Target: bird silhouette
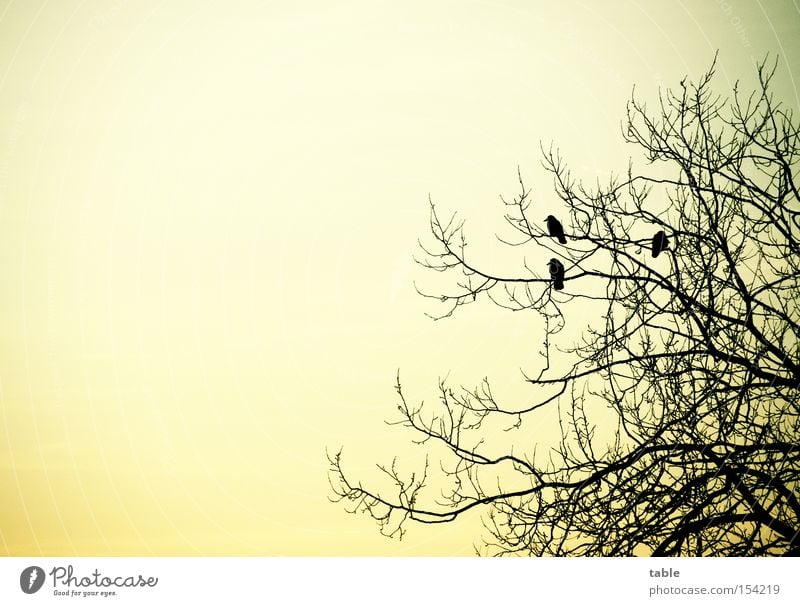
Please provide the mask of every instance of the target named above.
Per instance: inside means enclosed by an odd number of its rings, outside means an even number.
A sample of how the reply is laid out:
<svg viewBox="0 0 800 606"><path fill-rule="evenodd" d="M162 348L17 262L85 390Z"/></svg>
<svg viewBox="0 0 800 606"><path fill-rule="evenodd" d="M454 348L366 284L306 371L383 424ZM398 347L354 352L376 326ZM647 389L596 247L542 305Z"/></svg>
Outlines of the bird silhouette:
<svg viewBox="0 0 800 606"><path fill-rule="evenodd" d="M548 215L546 219L548 231L549 235L556 238L561 244L566 244L567 241L565 237L563 227L561 223L552 215Z"/></svg>
<svg viewBox="0 0 800 606"><path fill-rule="evenodd" d="M651 257L656 258L663 251L669 249L669 243L665 232L662 230L656 233L652 238L651 251Z"/></svg>
<svg viewBox="0 0 800 606"><path fill-rule="evenodd" d="M554 290L563 290L564 286L564 266L557 258L552 258L548 263L549 271L553 282Z"/></svg>

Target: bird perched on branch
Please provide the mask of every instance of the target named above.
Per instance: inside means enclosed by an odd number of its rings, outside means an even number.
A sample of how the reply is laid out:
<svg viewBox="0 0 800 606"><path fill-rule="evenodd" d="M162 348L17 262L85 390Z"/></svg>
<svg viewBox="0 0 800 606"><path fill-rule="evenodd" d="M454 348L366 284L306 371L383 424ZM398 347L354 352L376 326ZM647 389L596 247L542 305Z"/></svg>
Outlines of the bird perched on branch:
<svg viewBox="0 0 800 606"><path fill-rule="evenodd" d="M557 258L552 258L548 263L549 270L553 284L555 290L563 290L564 286L564 272L565 272L563 264Z"/></svg>
<svg viewBox="0 0 800 606"><path fill-rule="evenodd" d="M651 250L651 254L654 259L663 251L669 249L669 243L665 232L661 230L654 235L652 239Z"/></svg>
<svg viewBox="0 0 800 606"><path fill-rule="evenodd" d="M567 241L565 237L563 227L561 223L552 215L548 215L546 219L548 231L549 235L556 238L561 244L566 244Z"/></svg>

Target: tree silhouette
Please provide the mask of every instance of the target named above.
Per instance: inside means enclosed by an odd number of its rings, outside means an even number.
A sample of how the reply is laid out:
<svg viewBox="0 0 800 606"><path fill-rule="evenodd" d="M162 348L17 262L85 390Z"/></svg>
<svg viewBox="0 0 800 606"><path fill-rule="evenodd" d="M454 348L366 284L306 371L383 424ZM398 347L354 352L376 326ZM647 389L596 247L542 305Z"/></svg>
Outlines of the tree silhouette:
<svg viewBox="0 0 800 606"><path fill-rule="evenodd" d="M445 294L422 293L440 301L447 317L461 306L483 298L503 307L535 312L543 319L543 369L527 378L533 402L517 406L497 401L486 378L477 388L453 387L442 381L436 406L409 405L398 379L400 424L412 429L430 454L421 470L406 476L393 464L379 467L391 481L388 487L369 487L345 474L341 452L329 453L332 498L373 517L384 534L401 537L407 522L443 523L480 508L487 533L478 551L489 554L556 555L800 555L800 450L800 309L800 195L797 184L800 131L791 112L775 100L769 88L778 63L757 64L758 88L744 95L737 84L726 99L711 90L715 64L696 82L661 91L654 115L633 94L623 125L623 138L645 152L647 167L590 187L573 177L557 150L542 148L544 166L552 175L568 244L557 243L520 178L521 193L505 203L505 218L517 237L500 241L541 259L515 276L497 275L488 262L466 257L463 224L441 219L432 203L429 222L435 245L423 248L422 265L452 278ZM513 435L525 431L536 410L557 406L561 441L547 453L526 450ZM599 322L568 347L555 344L571 311L588 303L603 310ZM564 265L563 290L556 291L545 261L554 256Z"/></svg>

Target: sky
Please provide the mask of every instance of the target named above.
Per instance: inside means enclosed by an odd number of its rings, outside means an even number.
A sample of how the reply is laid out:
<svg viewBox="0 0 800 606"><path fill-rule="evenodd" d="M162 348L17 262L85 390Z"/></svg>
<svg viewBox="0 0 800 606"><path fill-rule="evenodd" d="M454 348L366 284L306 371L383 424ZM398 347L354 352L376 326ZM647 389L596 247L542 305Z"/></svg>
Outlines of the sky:
<svg viewBox="0 0 800 606"><path fill-rule="evenodd" d="M718 51L716 87L725 94L737 80L751 87L758 59L778 57L775 96L800 111L800 3L759 0L554 2L498 0L449 2L190 0L18 0L0 2L0 555L470 555L483 534L478 514L448 525L412 527L402 541L385 539L368 517L351 515L330 500L326 451L344 447L344 465L355 477L373 477L376 463L419 460L407 434L383 423L396 417L395 377L399 371L410 401L435 399L439 377L472 386L488 376L504 397L526 398L521 370L536 369L542 330L538 318L507 312L480 300L444 321L426 316L441 310L417 294L413 284L442 285L412 261L428 233L429 197L444 212L458 211L483 258L504 262L491 244L505 197L518 192L518 168L544 216L559 209L549 177L541 167L540 142L558 146L577 176L602 179L642 158L622 141L620 124L634 85L642 98L705 71ZM553 417L542 417L541 441L551 440L559 429Z"/></svg>

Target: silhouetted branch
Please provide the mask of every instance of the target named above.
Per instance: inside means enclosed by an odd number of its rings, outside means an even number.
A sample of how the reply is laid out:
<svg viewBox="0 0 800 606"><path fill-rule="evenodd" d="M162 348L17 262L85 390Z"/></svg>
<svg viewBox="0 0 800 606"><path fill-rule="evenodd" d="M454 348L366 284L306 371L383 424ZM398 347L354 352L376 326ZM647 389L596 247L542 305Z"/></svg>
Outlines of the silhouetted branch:
<svg viewBox="0 0 800 606"><path fill-rule="evenodd" d="M454 214L445 220L430 202L431 243L420 244L419 264L440 274L447 285L435 293L420 293L442 305L435 318L451 317L460 306L483 299L513 311L530 310L543 318L542 369L522 375L534 394L528 402L497 402L488 379L472 390L440 382L437 404L411 406L397 378L399 424L414 431L420 444L436 444L447 453L437 466L444 479L432 483L427 462L421 473L401 475L396 461L381 469L395 492L369 490L344 474L340 453L329 457L335 497L372 516L385 534L399 537L406 522L445 523L476 507L485 512L487 554L615 555L771 555L800 553L800 305L800 197L797 180L800 157L800 125L769 91L778 62L763 62L757 67L759 89L745 96L737 83L728 99L713 92L714 64L695 84L683 79L677 88L660 91L654 114L633 95L628 104L622 137L641 151L649 166L643 171L629 164L625 173L589 187L573 175L557 149L542 146L543 168L549 172L564 213L546 220L518 170L519 194L501 201L510 236L497 234L496 244L542 260L515 275L494 268L490 259L468 255L464 224ZM550 452L525 452L514 440L538 409L557 405L561 440ZM570 311L584 299L599 316L575 343L556 345ZM567 366L553 362L556 350L573 358ZM610 413L617 427L608 427Z"/></svg>

